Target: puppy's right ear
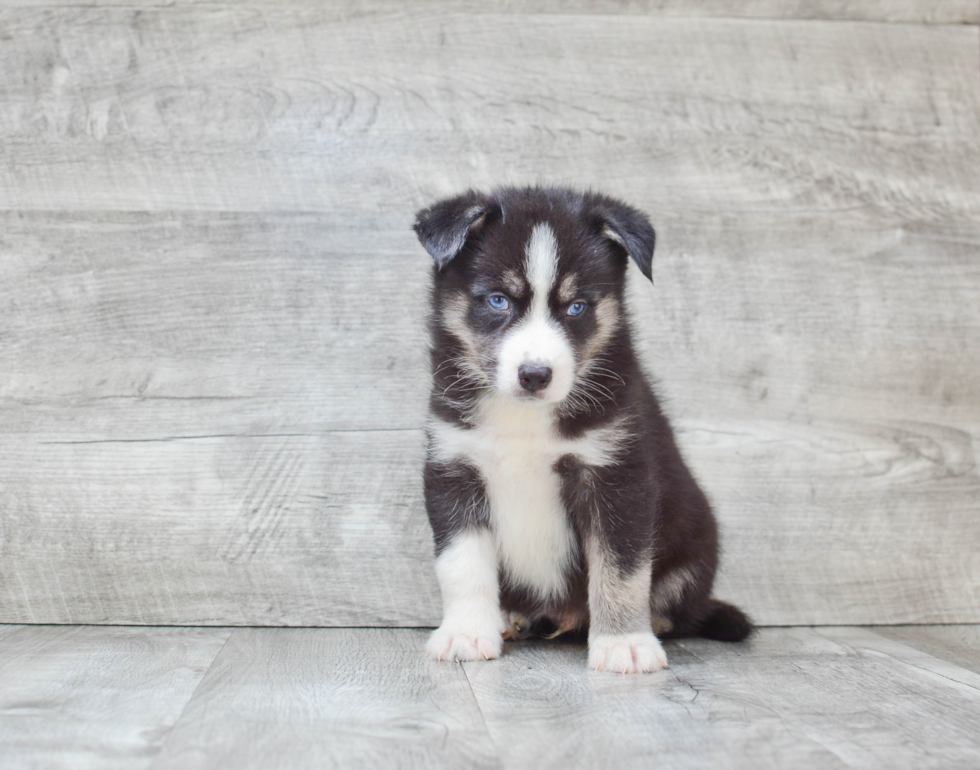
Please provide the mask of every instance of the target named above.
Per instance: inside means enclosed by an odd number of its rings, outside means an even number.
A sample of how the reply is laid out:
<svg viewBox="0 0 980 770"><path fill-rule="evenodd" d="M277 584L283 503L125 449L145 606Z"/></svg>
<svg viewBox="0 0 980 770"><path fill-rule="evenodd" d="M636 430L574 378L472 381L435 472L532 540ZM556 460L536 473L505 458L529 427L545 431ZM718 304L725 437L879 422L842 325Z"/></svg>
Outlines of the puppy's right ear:
<svg viewBox="0 0 980 770"><path fill-rule="evenodd" d="M442 201L417 213L414 230L422 244L435 261L438 269L442 270L462 249L471 233L477 230L483 222L491 204L486 196L471 190L460 196Z"/></svg>

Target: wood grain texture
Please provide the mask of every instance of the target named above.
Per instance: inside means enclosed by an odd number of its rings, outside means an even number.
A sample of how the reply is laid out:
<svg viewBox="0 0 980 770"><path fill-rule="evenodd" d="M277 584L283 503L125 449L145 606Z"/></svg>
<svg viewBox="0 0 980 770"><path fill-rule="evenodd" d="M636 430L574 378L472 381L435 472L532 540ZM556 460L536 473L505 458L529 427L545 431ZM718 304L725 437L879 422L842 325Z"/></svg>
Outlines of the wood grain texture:
<svg viewBox="0 0 980 770"><path fill-rule="evenodd" d="M0 627L0 760L4 768L69 767L236 768L430 767L587 768L593 767L738 768L973 768L980 759L980 741L975 728L980 708L980 674L919 647L919 639L963 638L958 627L918 627L919 636L903 642L883 636L887 629L821 628L762 629L749 643L729 645L701 640L667 643L671 668L648 677L589 673L583 645L544 642L508 643L500 661L459 665L427 661L422 654L426 631L401 629L180 629L97 627Z"/></svg>
<svg viewBox="0 0 980 770"><path fill-rule="evenodd" d="M498 12L546 14L639 14L672 17L716 17L758 19L802 19L936 24L976 24L980 18L980 10L974 0L863 0L859 3L837 0L743 0L736 4L721 0L582 0L502 0L493 7ZM197 0L0 0L0 6L58 8L81 6L88 7L106 6L111 7L160 8L200 4ZM430 13L477 13L486 11L486 5L476 0L430 0L413 3L413 10L423 9ZM329 5L348 15L397 11L404 7L398 0L373 0L369 3L353 0L333 1ZM258 7L275 5L277 0L240 0L236 5ZM300 2L323 5L319 0L293 0L293 4Z"/></svg>
<svg viewBox="0 0 980 770"><path fill-rule="evenodd" d="M7 431L0 448L4 581L0 586L4 621L341 625L432 624L439 618L429 535L420 500L421 429L428 381L423 327L429 267L402 214L349 215L121 214L92 216L26 213L1 215L6 259L0 263L0 313L5 320L0 359L0 417ZM829 233L807 216L785 221L760 216L726 228L725 218L666 220L654 286L631 286L640 344L680 429L683 448L716 504L724 532L726 557L718 588L767 624L961 622L980 618L980 487L976 467L980 416L980 302L980 230L974 225L868 227L853 215ZM812 258L813 241L835 256L832 268Z"/></svg>
<svg viewBox="0 0 980 770"><path fill-rule="evenodd" d="M418 431L364 431L305 436L267 436L40 444L16 435L0 438L0 464L9 480L0 494L4 512L2 621L169 623L236 625L431 625L439 622L439 598L433 572L431 537L421 499L422 434ZM939 622L974 617L980 612L980 538L976 518L980 487L974 459L976 434L912 423L794 425L713 421L680 423L680 440L696 471L707 481L721 522L725 554L716 592L743 605L761 624L863 622Z"/></svg>
<svg viewBox="0 0 980 770"><path fill-rule="evenodd" d="M423 768L500 767L476 703L461 667L423 659L425 632L409 630L321 629L237 629L215 662L169 736L153 768L317 768L376 767Z"/></svg>
<svg viewBox="0 0 980 770"><path fill-rule="evenodd" d="M980 760L980 739L975 728L980 708L980 688L963 680L977 675L904 646L858 629L796 629L763 629L755 639L739 646L698 640L667 644L670 668L651 676L636 677L586 671L585 647L534 643L512 644L500 662L463 664L504 766L559 768L566 767L701 767L818 768L972 767ZM922 666L956 675L952 680Z"/></svg>
<svg viewBox="0 0 980 770"><path fill-rule="evenodd" d="M4 214L2 243L8 259L0 263L0 312L9 344L0 353L0 405L8 428L64 440L165 438L170 436L310 433L335 429L419 428L427 396L428 365L424 330L430 259L413 242L410 211L396 216L176 214L161 215L117 214L103 216Z"/></svg>
<svg viewBox="0 0 980 770"><path fill-rule="evenodd" d="M682 212L836 212L858 208L930 222L977 209L979 200L970 170L978 166L977 34L973 26L756 21L632 14L582 15L421 11L312 3L254 5L201 5L155 8L1 9L5 53L0 70L0 124L6 162L0 166L0 209L411 211L441 195L471 186L542 179L600 186L666 218Z"/></svg>
<svg viewBox="0 0 980 770"><path fill-rule="evenodd" d="M642 350L681 429L683 447L720 511L726 554L718 589L767 624L980 621L980 495L976 464L980 435L980 200L973 169L980 167L980 110L975 2L795 3L643 2L502 7L490 13L470 1L411 8L380 0L374 3L88 4L84 7L0 5L0 621L246 624L430 624L439 612L418 479L426 374L424 324L428 262L409 230L414 209L458 188L538 179L601 187L650 212L659 231L655 286L631 286Z"/></svg>
<svg viewBox="0 0 980 770"><path fill-rule="evenodd" d="M420 432L336 433L319 436L221 437L180 440L42 445L30 450L16 437L0 449L4 468L17 461L24 484L0 493L5 522L3 549L3 620L22 617L31 622L239 625L430 625L438 616L439 598L432 565L431 534L420 505L421 436Z"/></svg>
<svg viewBox="0 0 980 770"><path fill-rule="evenodd" d="M936 658L947 661L965 669L980 674L980 625L962 625L932 626L927 625L911 626L893 626L889 627L877 626L870 629L877 634L922 651Z"/></svg>
<svg viewBox="0 0 980 770"><path fill-rule="evenodd" d="M18 633L25 626L18 624L0 624L0 643L2 643L11 636Z"/></svg>
<svg viewBox="0 0 980 770"><path fill-rule="evenodd" d="M980 482L975 464L977 433L912 423L872 424L845 423L792 426L752 423L739 425L715 422L686 425L680 439L697 474L708 482L722 528L723 562L715 593L736 598L764 624L808 624L807 617L818 618L817 623L832 623L833 616L875 616L879 622L933 622L934 613L971 617L980 606L980 530L976 515L980 502Z"/></svg>
<svg viewBox="0 0 980 770"><path fill-rule="evenodd" d="M965 691L971 689L975 692L980 692L980 674L971 668L962 666L949 660L945 651L940 655L934 655L925 651L911 638L907 644L888 633L889 627L862 628L854 627L821 627L816 629L818 633L841 644L862 655L869 655L877 658L888 657L905 666L912 667L946 680L953 685L963 685L960 689ZM937 628L941 629L956 628L955 626L925 626L926 629ZM879 633L876 628L881 628L885 633ZM940 639L945 633L940 631Z"/></svg>
<svg viewBox="0 0 980 770"><path fill-rule="evenodd" d="M7 770L48 767L93 768L147 768L196 687L232 632L222 629L107 628L34 626L17 628L12 634L0 628L0 765Z"/></svg>
<svg viewBox="0 0 980 770"><path fill-rule="evenodd" d="M243 215L229 214L0 214L0 310L5 344L0 349L0 416L7 430L64 440L420 428L429 385L425 333L430 262L410 231L411 211L388 214ZM636 281L631 302L642 349L675 415L681 418L715 416L803 421L905 419L951 425L980 418L980 306L980 224L963 222L940 224L878 222L856 212L830 221L812 216L690 216L657 220L661 244L654 265L655 287Z"/></svg>

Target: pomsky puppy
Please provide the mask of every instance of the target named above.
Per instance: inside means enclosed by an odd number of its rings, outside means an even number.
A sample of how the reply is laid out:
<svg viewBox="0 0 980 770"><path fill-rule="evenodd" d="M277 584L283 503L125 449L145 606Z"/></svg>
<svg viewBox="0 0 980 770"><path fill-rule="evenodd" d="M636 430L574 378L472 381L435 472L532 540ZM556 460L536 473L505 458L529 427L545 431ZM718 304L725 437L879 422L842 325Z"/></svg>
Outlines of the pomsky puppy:
<svg viewBox="0 0 980 770"><path fill-rule="evenodd" d="M625 279L630 258L649 279L656 234L645 214L601 194L554 188L503 188L487 194L471 191L418 212L414 230L435 262L430 325L433 381L424 476L425 503L435 539L436 570L443 599L444 619L427 643L427 654L442 660L497 659L505 639L546 622L555 633L588 629L588 663L595 670L650 673L668 665L659 637L694 635L729 641L743 640L753 629L741 610L710 597L718 559L718 530L709 503L681 458L671 429L639 364L624 303Z"/></svg>

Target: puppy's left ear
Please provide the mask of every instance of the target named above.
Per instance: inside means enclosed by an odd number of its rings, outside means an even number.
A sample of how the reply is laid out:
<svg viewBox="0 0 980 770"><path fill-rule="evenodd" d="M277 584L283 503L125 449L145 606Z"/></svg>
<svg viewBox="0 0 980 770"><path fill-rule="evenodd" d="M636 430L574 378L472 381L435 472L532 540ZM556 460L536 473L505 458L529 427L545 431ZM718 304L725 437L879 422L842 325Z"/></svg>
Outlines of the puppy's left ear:
<svg viewBox="0 0 980 770"><path fill-rule="evenodd" d="M462 195L439 202L428 208L419 211L413 228L423 246L435 260L438 270L442 270L463 248L470 234L476 231L482 223L489 209L489 202L486 196L471 190Z"/></svg>
<svg viewBox="0 0 980 770"><path fill-rule="evenodd" d="M655 232L647 216L638 210L616 200L600 196L594 203L601 230L600 234L619 245L639 267L644 276L652 282L652 260L656 239Z"/></svg>

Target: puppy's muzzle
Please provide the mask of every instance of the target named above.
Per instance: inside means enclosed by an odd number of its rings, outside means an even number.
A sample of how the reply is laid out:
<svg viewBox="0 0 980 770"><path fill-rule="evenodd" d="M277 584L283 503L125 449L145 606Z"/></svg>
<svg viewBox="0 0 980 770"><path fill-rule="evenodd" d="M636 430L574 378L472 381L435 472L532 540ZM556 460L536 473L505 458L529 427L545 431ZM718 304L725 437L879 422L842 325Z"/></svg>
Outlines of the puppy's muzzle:
<svg viewBox="0 0 980 770"><path fill-rule="evenodd" d="M523 390L533 394L543 389L551 382L552 376L552 371L550 367L535 365L521 365L518 371L518 379Z"/></svg>

